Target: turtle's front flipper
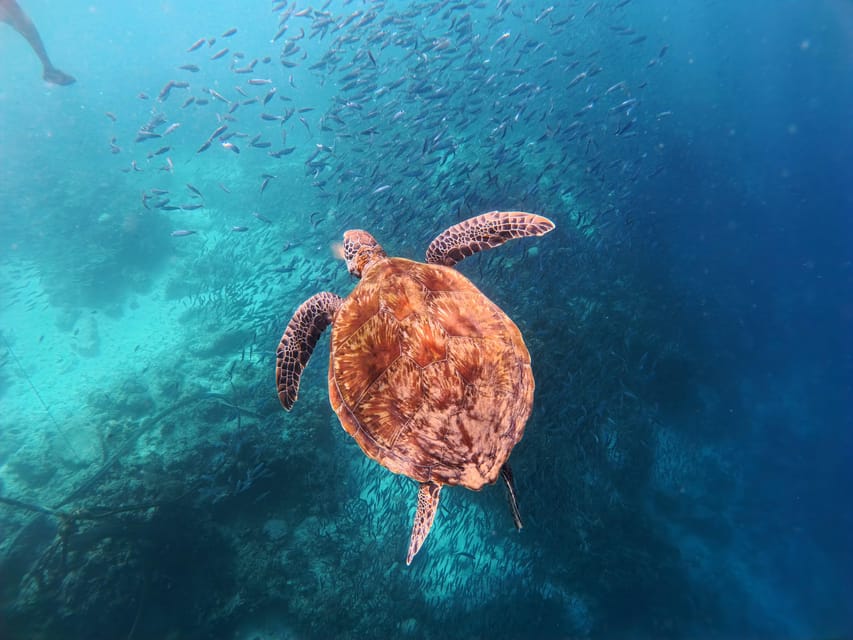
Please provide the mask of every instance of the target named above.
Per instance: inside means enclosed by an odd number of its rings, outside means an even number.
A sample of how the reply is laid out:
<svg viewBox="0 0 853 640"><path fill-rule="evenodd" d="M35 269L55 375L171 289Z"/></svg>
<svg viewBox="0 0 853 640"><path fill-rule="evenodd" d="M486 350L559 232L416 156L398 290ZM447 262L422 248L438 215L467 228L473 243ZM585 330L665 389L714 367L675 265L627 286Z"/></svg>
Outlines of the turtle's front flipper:
<svg viewBox="0 0 853 640"><path fill-rule="evenodd" d="M430 530L438 505L440 492L442 485L432 482L420 483L418 498L418 504L412 531L407 557L406 564L410 565L414 556L418 553Z"/></svg>
<svg viewBox="0 0 853 640"><path fill-rule="evenodd" d="M506 463L501 467L500 474L506 484L508 501L509 501L513 519L517 530L521 530L523 526L517 501L516 492L512 471L508 463Z"/></svg>
<svg viewBox="0 0 853 640"><path fill-rule="evenodd" d="M465 258L484 250L496 247L511 239L532 236L540 236L552 230L555 225L547 218L533 214L515 211L509 212L492 211L463 221L449 228L438 236L427 249L427 263L453 266Z"/></svg>
<svg viewBox="0 0 853 640"><path fill-rule="evenodd" d="M300 377L322 332L332 321L342 302L341 297L329 292L321 292L306 300L297 310L287 326L276 352L276 384L279 398L282 405L286 410L290 410L297 399Z"/></svg>

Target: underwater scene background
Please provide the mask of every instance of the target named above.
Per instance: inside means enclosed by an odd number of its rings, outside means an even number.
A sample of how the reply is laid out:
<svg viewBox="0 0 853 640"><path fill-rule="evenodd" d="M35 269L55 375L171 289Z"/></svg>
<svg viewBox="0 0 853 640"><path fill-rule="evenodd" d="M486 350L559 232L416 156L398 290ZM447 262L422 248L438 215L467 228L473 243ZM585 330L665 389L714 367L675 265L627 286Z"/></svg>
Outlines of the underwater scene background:
<svg viewBox="0 0 853 640"><path fill-rule="evenodd" d="M77 78L66 87L43 82L41 65L26 41L5 23L0 33L0 638L236 638L853 638L853 557L851 364L853 309L853 5L846 1L531 0L122 2L22 0L57 68ZM300 302L322 289L346 296L355 283L331 248L349 228L367 228L390 254L420 260L431 239L461 219L492 210L525 210L551 218L556 231L473 256L457 267L519 325L532 357L537 392L526 433L511 457L525 529L516 533L502 487L446 488L431 534L410 567L404 563L417 486L366 458L340 426L327 401L327 334L303 376L300 400L289 414L281 410L274 387L275 350L287 321Z"/></svg>

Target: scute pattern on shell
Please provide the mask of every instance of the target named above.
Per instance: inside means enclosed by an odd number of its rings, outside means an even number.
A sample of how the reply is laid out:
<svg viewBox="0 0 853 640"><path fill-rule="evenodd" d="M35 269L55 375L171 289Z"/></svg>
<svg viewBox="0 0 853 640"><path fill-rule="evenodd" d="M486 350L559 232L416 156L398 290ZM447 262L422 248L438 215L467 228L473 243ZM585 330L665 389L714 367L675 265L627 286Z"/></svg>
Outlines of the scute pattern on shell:
<svg viewBox="0 0 853 640"><path fill-rule="evenodd" d="M343 302L334 319L329 370L329 398L345 429L353 436L366 454L393 471L423 482L431 481L477 489L496 480L514 445L520 440L531 409L534 386L529 355L517 326L466 278L451 268L389 257L372 265L351 295Z"/></svg>

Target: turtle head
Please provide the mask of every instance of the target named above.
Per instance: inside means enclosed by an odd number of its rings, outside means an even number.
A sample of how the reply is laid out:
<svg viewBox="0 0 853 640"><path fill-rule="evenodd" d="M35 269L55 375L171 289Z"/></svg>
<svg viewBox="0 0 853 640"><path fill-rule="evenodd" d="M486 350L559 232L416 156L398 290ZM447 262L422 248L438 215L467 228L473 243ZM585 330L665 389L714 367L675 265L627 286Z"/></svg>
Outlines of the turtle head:
<svg viewBox="0 0 853 640"><path fill-rule="evenodd" d="M360 278L365 270L374 262L387 256L382 247L370 233L362 230L350 230L344 233L343 251L348 270L350 274Z"/></svg>

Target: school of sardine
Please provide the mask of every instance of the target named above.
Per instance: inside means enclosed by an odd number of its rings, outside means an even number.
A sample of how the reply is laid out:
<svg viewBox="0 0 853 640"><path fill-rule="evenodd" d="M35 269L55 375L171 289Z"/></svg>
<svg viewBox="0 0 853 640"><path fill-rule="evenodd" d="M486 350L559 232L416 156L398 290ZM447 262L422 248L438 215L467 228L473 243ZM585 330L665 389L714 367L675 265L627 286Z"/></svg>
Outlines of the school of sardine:
<svg viewBox="0 0 853 640"><path fill-rule="evenodd" d="M180 173L197 156L218 151L234 158L261 153L258 194L268 191L274 173L289 174L279 185L285 194L294 179L293 168L301 163L299 181L314 188L315 205L291 214L307 224L317 208L333 211L338 228L367 214L375 232L399 233L409 214L460 217L488 209L516 207L553 212L566 209L581 229L605 222L608 216L628 215L632 183L658 175L664 169L656 160L655 133L672 112L647 113L643 106L656 70L670 47L639 32L630 23L631 1L556 4L443 0L417 3L332 1L318 5L298 0L272 3L271 38L251 52L234 25L217 36L202 34L185 49L176 50L176 73L156 92L139 92L150 108L148 120L140 124L129 149L113 136L109 151L131 157L121 162L125 171L142 174L142 204L150 208L187 210L188 202L173 202L184 194L154 192L160 171ZM206 122L211 133L189 140L185 131L203 129ZM179 126L185 133L180 147L175 136ZM233 86L221 78L230 72ZM121 114L106 114L115 123ZM191 194L200 206L200 192Z"/></svg>

